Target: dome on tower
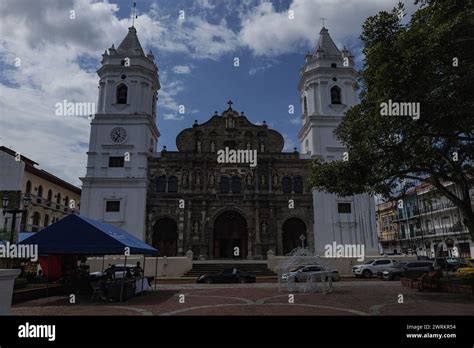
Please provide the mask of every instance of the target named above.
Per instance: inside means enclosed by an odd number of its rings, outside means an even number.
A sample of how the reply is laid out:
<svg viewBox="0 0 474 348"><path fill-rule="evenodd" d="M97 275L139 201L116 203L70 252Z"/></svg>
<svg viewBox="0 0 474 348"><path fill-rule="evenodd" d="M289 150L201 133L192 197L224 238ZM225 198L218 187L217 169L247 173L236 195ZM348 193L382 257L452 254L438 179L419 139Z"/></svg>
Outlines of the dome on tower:
<svg viewBox="0 0 474 348"><path fill-rule="evenodd" d="M128 33L116 50L118 54L125 56L145 56L145 54L138 38L136 29L132 25L129 29Z"/></svg>
<svg viewBox="0 0 474 348"><path fill-rule="evenodd" d="M316 46L316 54L319 54L319 56L328 57L340 57L341 53L332 39L329 34L327 28L323 27L320 32L320 36Z"/></svg>

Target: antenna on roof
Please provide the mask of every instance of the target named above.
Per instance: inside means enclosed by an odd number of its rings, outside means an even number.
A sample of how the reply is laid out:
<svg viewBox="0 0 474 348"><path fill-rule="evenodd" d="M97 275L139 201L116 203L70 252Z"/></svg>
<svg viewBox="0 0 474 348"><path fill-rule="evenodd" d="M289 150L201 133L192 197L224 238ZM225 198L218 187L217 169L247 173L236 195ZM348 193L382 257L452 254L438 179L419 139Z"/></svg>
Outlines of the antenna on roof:
<svg viewBox="0 0 474 348"><path fill-rule="evenodd" d="M136 3L134 0L133 4L132 15L132 28L134 25L134 21L136 17L137 19L136 10Z"/></svg>
<svg viewBox="0 0 474 348"><path fill-rule="evenodd" d="M323 29L325 26L325 21L328 19L326 18L320 18L320 20L321 20L323 24Z"/></svg>

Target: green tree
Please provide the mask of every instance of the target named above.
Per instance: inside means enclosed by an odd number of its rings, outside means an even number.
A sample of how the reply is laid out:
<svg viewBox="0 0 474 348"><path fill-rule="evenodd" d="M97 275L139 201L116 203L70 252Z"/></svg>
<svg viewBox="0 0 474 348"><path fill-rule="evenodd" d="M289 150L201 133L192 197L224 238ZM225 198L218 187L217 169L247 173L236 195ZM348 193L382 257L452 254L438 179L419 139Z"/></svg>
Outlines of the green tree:
<svg viewBox="0 0 474 348"><path fill-rule="evenodd" d="M472 0L424 0L416 2L417 8L409 23L404 26L399 16L404 5L400 4L390 12L383 11L365 20L361 37L365 58L363 68L360 74L360 103L349 110L334 133L347 148L349 157L348 161L337 161L326 163L321 160L314 160L310 182L313 187L343 196L366 192L391 197L404 192L413 182L428 181L463 212L464 222L474 239L474 217L469 190L473 183L474 125L474 4ZM420 117L381 116L381 104L390 101L420 103ZM447 182L454 182L458 188L457 192L452 192L442 185Z"/></svg>

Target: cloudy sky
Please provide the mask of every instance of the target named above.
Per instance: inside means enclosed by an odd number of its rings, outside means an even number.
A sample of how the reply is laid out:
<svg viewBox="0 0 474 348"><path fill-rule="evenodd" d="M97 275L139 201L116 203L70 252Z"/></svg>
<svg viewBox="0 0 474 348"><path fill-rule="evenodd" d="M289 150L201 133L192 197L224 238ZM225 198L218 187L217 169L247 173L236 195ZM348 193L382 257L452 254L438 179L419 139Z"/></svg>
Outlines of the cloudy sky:
<svg viewBox="0 0 474 348"><path fill-rule="evenodd" d="M285 151L299 146L297 135L300 125L299 95L296 88L305 52L314 50L322 25L320 18L327 18L326 26L338 47L344 45L352 51L360 68L363 60L359 38L363 19L381 10L393 8L399 0L279 0L269 1L247 0L137 0L137 18L134 23L145 52L152 50L159 68L162 88L159 93L157 123L162 135L159 140L158 151L165 144L169 150L176 149L175 137L182 128L190 127L194 121L204 122L216 111L226 110L228 99L232 99L236 110L243 111L253 123L265 121L285 136ZM131 12L133 1L117 0L102 1L90 0L1 0L0 6L0 144L11 148L40 163L40 167L79 186L79 177L84 175L90 128L88 118L55 116L55 104L64 100L82 102L97 102L98 78L96 71L100 65L101 54L114 43L116 48L125 36L131 23ZM296 105L295 115L288 114L288 105ZM178 114L178 105L185 105L185 114ZM414 9L410 0L406 5L408 14ZM239 58L240 66L234 67L234 58ZM289 10L293 10L294 18L289 18Z"/></svg>

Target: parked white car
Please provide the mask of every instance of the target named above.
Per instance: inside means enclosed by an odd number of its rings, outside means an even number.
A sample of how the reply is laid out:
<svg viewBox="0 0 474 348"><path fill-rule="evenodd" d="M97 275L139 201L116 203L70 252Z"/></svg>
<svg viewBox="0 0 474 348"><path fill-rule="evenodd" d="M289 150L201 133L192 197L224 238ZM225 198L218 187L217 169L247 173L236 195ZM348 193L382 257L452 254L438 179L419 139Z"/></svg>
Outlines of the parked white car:
<svg viewBox="0 0 474 348"><path fill-rule="evenodd" d="M385 258L383 259L377 259L368 261L362 264L353 266L352 273L357 277L371 278L372 276L376 276L378 272L382 272L389 268L398 262L395 260Z"/></svg>
<svg viewBox="0 0 474 348"><path fill-rule="evenodd" d="M292 271L283 274L281 280L286 283L289 279L293 279L296 282L304 282L310 279L317 281L325 280L326 281L340 281L340 276L338 270L334 269L330 269L326 267L321 265L314 264L312 265L300 266L300 267Z"/></svg>

